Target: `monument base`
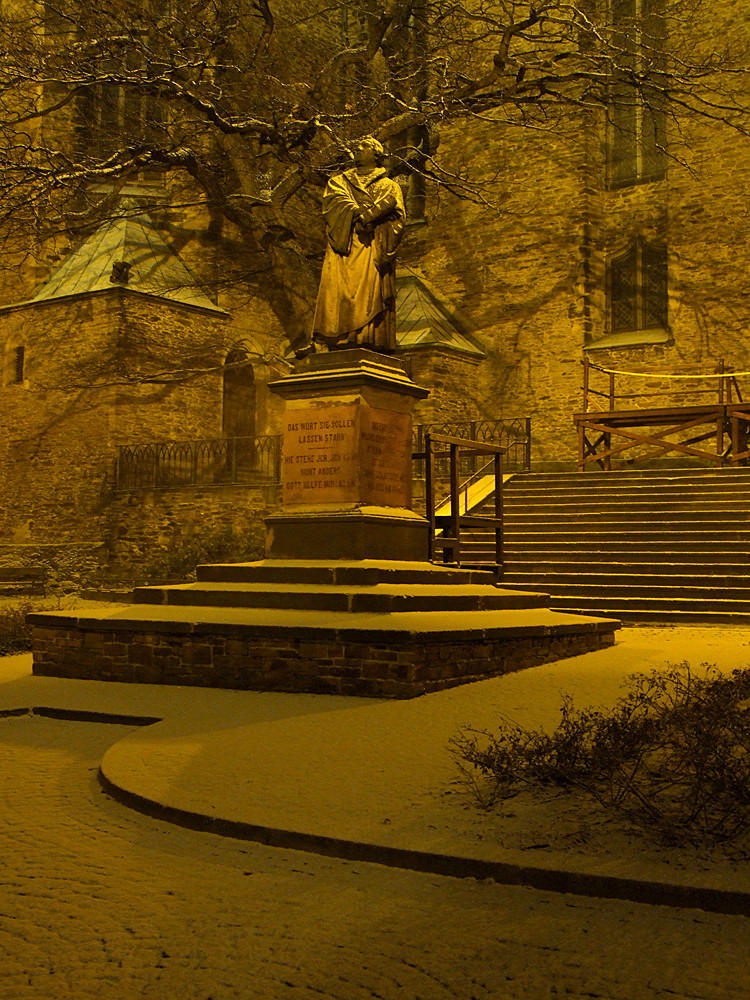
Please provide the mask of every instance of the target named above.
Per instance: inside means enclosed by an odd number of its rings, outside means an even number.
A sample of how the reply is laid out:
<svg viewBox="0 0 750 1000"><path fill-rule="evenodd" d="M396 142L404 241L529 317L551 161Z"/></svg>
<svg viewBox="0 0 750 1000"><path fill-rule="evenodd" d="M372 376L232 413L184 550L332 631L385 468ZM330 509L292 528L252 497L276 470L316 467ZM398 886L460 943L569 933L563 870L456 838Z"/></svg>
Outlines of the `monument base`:
<svg viewBox="0 0 750 1000"><path fill-rule="evenodd" d="M271 385L285 400L282 477L284 509L267 519L267 559L257 562L198 567L196 583L136 589L133 604L81 614L33 614L28 619L34 627L34 674L133 682L405 698L612 645L618 621L552 612L546 595L500 589L493 570L476 571L434 566L427 562L429 521L411 510L411 404L425 395L398 363L361 349L310 358L293 374Z"/></svg>
<svg viewBox="0 0 750 1000"><path fill-rule="evenodd" d="M198 567L197 583L136 589L132 606L112 606L76 613L40 613L29 616L34 628L34 675L292 692L406 698L611 646L619 622L587 616L560 614L548 609L548 596L500 589L491 571L460 570L404 561L271 559L259 562Z"/></svg>
<svg viewBox="0 0 750 1000"><path fill-rule="evenodd" d="M429 525L426 519L406 508L355 507L349 510L286 511L266 519L266 552L268 557L282 559L320 559L341 560L364 559L423 561L427 558Z"/></svg>

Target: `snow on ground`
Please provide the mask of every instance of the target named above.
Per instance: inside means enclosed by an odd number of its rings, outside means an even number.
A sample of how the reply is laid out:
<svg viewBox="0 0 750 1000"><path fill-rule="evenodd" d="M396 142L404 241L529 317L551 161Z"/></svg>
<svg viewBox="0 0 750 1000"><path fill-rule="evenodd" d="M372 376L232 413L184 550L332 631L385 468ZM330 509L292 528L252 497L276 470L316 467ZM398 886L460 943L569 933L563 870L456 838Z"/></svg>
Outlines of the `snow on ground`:
<svg viewBox="0 0 750 1000"><path fill-rule="evenodd" d="M576 705L609 705L619 696L627 675L685 661L696 667L708 662L726 670L750 665L750 628L694 626L623 628L612 648L407 701L196 689L59 680L29 676L30 657L0 660L0 708L50 706L161 717L161 723L134 731L106 751L101 768L116 785L164 805L240 822L370 843L525 864L750 890L750 874L722 856L650 846L571 794L520 795L489 815L478 811L461 783L446 744L462 725L492 730L503 715L528 727L556 726L563 691L572 695Z"/></svg>
<svg viewBox="0 0 750 1000"><path fill-rule="evenodd" d="M481 1000L585 1000L594 996L616 1000L739 1000L750 995L750 973L745 957L748 930L746 917L538 891L484 880L449 878L253 844L184 829L135 813L104 795L95 780L96 765L107 746L124 735L123 727L32 717L0 719L0 1000Z"/></svg>

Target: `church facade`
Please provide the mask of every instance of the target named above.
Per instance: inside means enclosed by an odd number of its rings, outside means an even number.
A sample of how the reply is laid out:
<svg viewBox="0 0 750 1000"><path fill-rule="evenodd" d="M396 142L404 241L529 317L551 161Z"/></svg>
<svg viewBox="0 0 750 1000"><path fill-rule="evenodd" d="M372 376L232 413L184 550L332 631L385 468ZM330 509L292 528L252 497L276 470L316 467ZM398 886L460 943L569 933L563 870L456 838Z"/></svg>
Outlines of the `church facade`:
<svg viewBox="0 0 750 1000"><path fill-rule="evenodd" d="M398 264L397 353L430 395L415 411L416 422L434 426L530 420L532 469L574 469L578 446L572 416L581 410L584 360L604 391L613 370L622 401L649 390L649 376L667 404L692 385L677 376L749 371L750 295L747 290L750 170L747 137L716 118L688 120L637 98L623 120L574 108L547 131L466 116L440 126L443 171L457 178L469 168L481 197L462 198L428 185L420 198L406 190L407 224ZM227 558L258 554L262 518L275 505L273 441L279 432L279 404L266 385L290 369L296 343L274 307L273 276L262 275L245 284L212 280L234 264L209 244L180 246L179 228L160 211L151 215L148 184L136 184L109 220L66 246L55 266L45 259L15 287L7 285L1 313L0 563L44 562L62 579L120 582L177 573L176 550L211 557L195 540L210 536Z"/></svg>

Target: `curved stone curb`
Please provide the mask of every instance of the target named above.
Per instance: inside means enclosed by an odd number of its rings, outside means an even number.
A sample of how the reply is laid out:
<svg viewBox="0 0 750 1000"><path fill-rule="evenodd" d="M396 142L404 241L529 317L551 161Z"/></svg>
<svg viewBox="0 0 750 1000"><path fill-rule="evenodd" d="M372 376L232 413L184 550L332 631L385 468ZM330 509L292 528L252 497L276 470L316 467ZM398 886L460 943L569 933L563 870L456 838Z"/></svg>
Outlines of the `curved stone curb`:
<svg viewBox="0 0 750 1000"><path fill-rule="evenodd" d="M28 715L44 717L68 721L76 721L135 726L148 726L163 721L161 717L139 716L83 710L51 708L40 706L35 706L30 708L21 708L0 710L0 718L15 717Z"/></svg>
<svg viewBox="0 0 750 1000"><path fill-rule="evenodd" d="M750 893L673 884L570 871L548 869L448 855L347 840L224 819L162 804L116 785L99 768L98 779L104 791L123 804L152 817L195 830L259 843L268 846L302 851L352 861L358 861L459 878L490 879L500 884L524 886L540 890L682 908L693 908L730 915L750 916Z"/></svg>
<svg viewBox="0 0 750 1000"><path fill-rule="evenodd" d="M97 779L105 792L124 805L149 816L194 830L258 843L268 846L302 851L352 861L358 861L458 878L490 879L502 885L524 886L538 890L680 908L692 908L724 914L750 916L750 893L620 877L519 865L360 842L235 821L169 806L122 788L106 777L100 766ZM0 718L35 715L69 721L79 721L138 726L147 726L163 720L158 717L136 716L90 711L38 707L0 710Z"/></svg>

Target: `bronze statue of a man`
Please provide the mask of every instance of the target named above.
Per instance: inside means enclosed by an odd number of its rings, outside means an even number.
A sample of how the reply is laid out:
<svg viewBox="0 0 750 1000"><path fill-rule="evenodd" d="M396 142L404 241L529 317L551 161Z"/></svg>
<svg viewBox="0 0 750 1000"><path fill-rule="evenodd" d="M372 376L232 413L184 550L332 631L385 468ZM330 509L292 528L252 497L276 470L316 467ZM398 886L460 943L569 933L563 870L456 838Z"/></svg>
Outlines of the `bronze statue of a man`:
<svg viewBox="0 0 750 1000"><path fill-rule="evenodd" d="M326 225L327 245L318 295L313 330L313 340L322 340L332 349L366 346L382 352L392 352L396 345L395 318L395 259L405 223L405 208L400 185L388 177L382 165L385 153L380 141L368 136L358 143L354 151L355 166L330 178L324 193L322 210Z"/></svg>

